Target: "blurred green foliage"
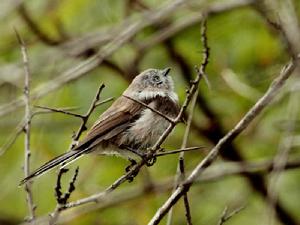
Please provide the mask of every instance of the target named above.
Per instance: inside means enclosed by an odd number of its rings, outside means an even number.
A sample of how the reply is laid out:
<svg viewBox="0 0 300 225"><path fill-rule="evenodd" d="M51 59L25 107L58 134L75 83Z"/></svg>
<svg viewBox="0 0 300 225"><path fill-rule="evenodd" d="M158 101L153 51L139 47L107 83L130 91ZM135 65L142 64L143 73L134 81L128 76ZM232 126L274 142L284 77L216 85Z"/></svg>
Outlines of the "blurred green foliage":
<svg viewBox="0 0 300 225"><path fill-rule="evenodd" d="M208 35L211 54L207 73L212 87L210 91L202 81L200 89L201 93L226 129L230 129L254 103L252 99L247 99L236 92L225 82L221 75L224 70L228 68L235 72L239 79L262 94L288 58L281 40L275 32L270 31L262 17L249 6L209 17L208 25ZM14 34L13 27L18 30L28 45L33 88L41 83L56 78L61 72L78 64L82 59L69 56L62 49L42 43L29 29L16 9L6 15L0 22L1 41L0 46L0 104L9 102L22 94L22 70L20 50ZM59 39L63 33L69 38L74 38L100 30L105 30L122 22L126 17L126 1L108 0L67 0L35 1L26 1L26 6L33 19L50 38ZM242 212L230 220L227 224L265 224L267 217L266 202L250 188L245 178L236 176L194 186L189 193L194 224L216 224L225 206L234 207L243 204L248 205ZM86 111L100 83L105 83L106 87L100 98L118 97L128 85L128 80L110 68L101 65L86 76L69 84L39 100L34 100L33 104L54 107L79 106L82 113ZM285 118L288 96L285 92L235 142L241 154L248 160L271 158L275 155L283 129L281 125ZM46 114L34 118L32 125L32 168L35 168L66 150L70 144L72 132L76 130L80 123L78 119L59 114ZM22 221L27 214L24 189L16 187L23 175L23 133L8 151L0 157L1 186L0 199L0 220L5 218L11 221ZM66 224L146 224L170 194L166 192L141 197L104 210L97 210L85 214ZM123 173L128 162L120 158L87 156L74 163L80 166L79 177L72 200L84 197L104 189ZM177 65L170 58L165 46L160 43L144 53L139 67L140 71L150 67L159 68L171 66L176 88L182 103L187 85ZM181 31L172 38L175 48L183 57L191 68L201 63L200 24L196 24ZM285 172L280 182L279 198L286 209L296 220L300 221L299 210L300 206L300 173L296 170ZM37 215L45 215L55 208L54 188L57 176L54 170L35 181L33 186L34 200L37 206ZM153 180L158 181L175 174L177 165L177 155L160 158L156 164L148 170ZM16 126L23 117L23 108L0 119L0 145L4 144ZM133 44L129 42L108 59L126 69L136 54ZM180 147L185 126L180 123L164 145L165 149L175 149ZM205 156L203 152L186 153L186 170L190 170ZM204 145L209 147L213 144L194 130L190 135L189 146ZM174 209L174 224L185 224L183 203L179 202ZM147 178L147 172L143 171L132 183L125 183L120 189L135 185L141 187ZM200 126L206 127L209 121L198 107L194 118ZM141 42L154 33L154 27L145 29L137 35L136 40ZM198 12L194 9L182 11L170 18L174 21ZM97 116L111 104L108 103L99 107L89 120L89 126L96 120ZM153 9L164 4L161 0L144 0L145 4ZM15 74L21 74L16 80L7 83L5 78ZM299 16L300 6L299 1L294 1ZM133 10L131 16L138 20L138 12ZM65 186L71 176L69 172L64 181ZM9 64L14 70L4 70ZM297 154L296 147L292 154Z"/></svg>

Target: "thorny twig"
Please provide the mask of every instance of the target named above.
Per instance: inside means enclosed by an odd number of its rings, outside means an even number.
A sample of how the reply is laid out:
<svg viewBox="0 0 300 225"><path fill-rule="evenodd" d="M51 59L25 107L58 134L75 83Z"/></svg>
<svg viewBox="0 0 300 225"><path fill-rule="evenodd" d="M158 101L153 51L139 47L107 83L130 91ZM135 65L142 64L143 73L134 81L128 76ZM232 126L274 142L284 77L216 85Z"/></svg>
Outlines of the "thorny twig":
<svg viewBox="0 0 300 225"><path fill-rule="evenodd" d="M30 146L31 126L31 118L30 85L30 75L29 62L27 50L25 43L22 38L17 31L18 30L15 30L16 36L18 40L21 50L23 60L25 77L24 87L25 107L25 117L24 115L25 120L24 133L25 131L24 153L24 167L23 165L24 172L24 176L27 177L30 173L30 162L31 150ZM35 217L35 210L36 206L34 204L33 199L32 188L31 190L32 181L25 184L24 188L26 192L26 199L29 211L29 216L28 220L33 223L34 223Z"/></svg>
<svg viewBox="0 0 300 225"><path fill-rule="evenodd" d="M69 170L64 168L60 169L59 173L57 177L57 183L55 189L55 194L57 202L62 205L66 204L72 193L75 189L75 182L78 175L79 169L79 167L77 167L74 174L72 179L69 183L69 188L67 192L63 195L62 191L61 190L61 178L64 173L69 172L67 171Z"/></svg>

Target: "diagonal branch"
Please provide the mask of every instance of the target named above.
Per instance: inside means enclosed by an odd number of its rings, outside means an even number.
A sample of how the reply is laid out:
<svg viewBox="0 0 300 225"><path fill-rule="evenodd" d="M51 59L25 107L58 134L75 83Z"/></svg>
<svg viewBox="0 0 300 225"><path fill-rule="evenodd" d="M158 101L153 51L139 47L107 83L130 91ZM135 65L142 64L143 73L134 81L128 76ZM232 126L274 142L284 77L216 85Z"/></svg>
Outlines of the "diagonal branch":
<svg viewBox="0 0 300 225"><path fill-rule="evenodd" d="M176 121L174 119L170 118L166 115L162 113L154 108L153 108L146 104L138 100L126 95L121 95L124 96L126 98L127 98L137 103L138 103L154 112L155 113L162 117L171 123L176 123Z"/></svg>
<svg viewBox="0 0 300 225"><path fill-rule="evenodd" d="M192 172L189 177L185 180L184 185L178 187L175 191L162 206L158 209L156 213L149 223L151 225L158 224L170 209L189 189L197 178L202 174L204 170L212 164L216 159L220 151L225 148L227 144L233 141L242 131L246 129L253 120L261 113L263 109L267 107L273 99L279 92L287 80L298 65L299 56L295 59L292 59L283 69L279 75L271 84L268 89L265 93L257 102L246 114L233 129L228 132L215 146L209 153L196 167Z"/></svg>

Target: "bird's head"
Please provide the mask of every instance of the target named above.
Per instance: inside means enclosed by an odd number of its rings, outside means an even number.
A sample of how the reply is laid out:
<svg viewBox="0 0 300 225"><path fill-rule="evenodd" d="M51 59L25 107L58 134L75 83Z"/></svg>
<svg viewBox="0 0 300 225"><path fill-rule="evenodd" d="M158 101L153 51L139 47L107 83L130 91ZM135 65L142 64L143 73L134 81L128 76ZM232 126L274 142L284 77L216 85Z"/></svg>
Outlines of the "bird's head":
<svg viewBox="0 0 300 225"><path fill-rule="evenodd" d="M132 82L124 94L127 94L132 97L137 98L142 101L148 99L152 98L156 96L166 97L170 97L172 100L176 101L178 100L177 96L174 92L174 87L172 78L169 76L170 68L160 70L158 69L148 69L142 72L134 78Z"/></svg>

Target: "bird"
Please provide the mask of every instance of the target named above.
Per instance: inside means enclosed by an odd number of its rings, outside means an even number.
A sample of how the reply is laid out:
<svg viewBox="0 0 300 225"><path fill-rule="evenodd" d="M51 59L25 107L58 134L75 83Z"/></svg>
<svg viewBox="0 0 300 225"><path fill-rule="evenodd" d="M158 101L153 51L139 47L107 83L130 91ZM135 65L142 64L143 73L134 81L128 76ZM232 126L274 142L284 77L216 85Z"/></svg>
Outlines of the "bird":
<svg viewBox="0 0 300 225"><path fill-rule="evenodd" d="M38 168L28 176L21 180L20 185L24 184L34 178L42 175L53 168L71 163L80 157L87 154L92 153L103 155L116 155L134 161L135 157L140 157L154 144L167 128L170 122L165 118L142 104L141 102L158 111L170 118L176 118L179 112L178 96L174 90L174 83L172 78L169 73L172 68L158 69L150 68L137 75L121 96L117 98L107 110L102 113L94 124L89 130L84 138L72 149L54 158Z"/></svg>

